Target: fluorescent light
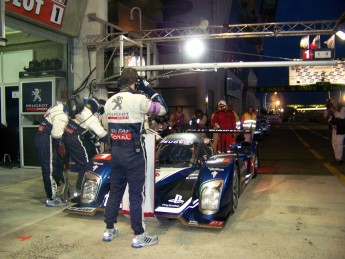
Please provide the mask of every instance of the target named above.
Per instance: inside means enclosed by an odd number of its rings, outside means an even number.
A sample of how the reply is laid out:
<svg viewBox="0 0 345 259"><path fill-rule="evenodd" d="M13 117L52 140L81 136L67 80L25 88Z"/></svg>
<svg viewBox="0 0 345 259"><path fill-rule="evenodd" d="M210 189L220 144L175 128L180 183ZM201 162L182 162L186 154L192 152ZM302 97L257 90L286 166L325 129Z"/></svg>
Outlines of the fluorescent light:
<svg viewBox="0 0 345 259"><path fill-rule="evenodd" d="M339 30L336 32L336 34L340 39L345 40L345 33L343 31Z"/></svg>

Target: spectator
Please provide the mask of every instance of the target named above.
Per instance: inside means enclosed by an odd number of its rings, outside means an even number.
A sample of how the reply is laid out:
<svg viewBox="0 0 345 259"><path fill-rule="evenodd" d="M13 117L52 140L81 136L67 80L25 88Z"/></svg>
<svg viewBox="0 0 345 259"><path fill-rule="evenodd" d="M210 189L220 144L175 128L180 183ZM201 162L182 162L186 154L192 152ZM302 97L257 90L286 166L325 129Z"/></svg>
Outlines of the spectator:
<svg viewBox="0 0 345 259"><path fill-rule="evenodd" d="M253 133L255 129L256 125L256 121L257 119L253 106L249 106L246 113L243 114L241 119L241 123L244 130L248 130L252 133L245 133L244 136L245 141L251 142L253 139Z"/></svg>
<svg viewBox="0 0 345 259"><path fill-rule="evenodd" d="M105 113L104 120L109 129L112 143L111 152L111 163L110 190L105 210L105 218L106 228L103 234L103 241L107 242L112 241L114 237L118 236L118 229L113 225L117 222L118 212L127 183L129 187L130 215L131 226L134 231L134 237L132 241L132 247L137 248L158 244L158 237L149 235L145 232L145 228L142 209L144 201L144 189L146 170L146 150L143 141L142 131L146 113L153 114L164 115L167 111L167 107L162 97L151 88L147 82L140 78L137 83L138 76L137 71L132 68L126 68L122 71L120 79L121 87L120 92L112 96L105 104ZM143 91L150 99L138 92Z"/></svg>
<svg viewBox="0 0 345 259"><path fill-rule="evenodd" d="M331 99L329 107L328 105L328 109L331 115L330 120L330 124L332 128L332 145L335 157L335 161L331 164L342 164L343 162L343 151L344 147L345 129L345 107L337 101L333 99Z"/></svg>
<svg viewBox="0 0 345 259"><path fill-rule="evenodd" d="M199 110L196 110L193 117L191 121L191 126L196 127L198 129L206 129L207 127L208 118L206 114L205 115L201 109L197 109Z"/></svg>
<svg viewBox="0 0 345 259"><path fill-rule="evenodd" d="M176 109L175 113L173 113L170 117L170 121L172 128L175 132L181 132L181 129L182 131L185 124L185 116L183 112L183 107L181 106L177 106Z"/></svg>
<svg viewBox="0 0 345 259"><path fill-rule="evenodd" d="M213 128L218 129L235 130L236 128L236 118L234 112L228 110L228 106L224 100L220 100L218 104L218 108L216 113L214 115L211 123L213 127ZM218 133L217 149L215 150L218 152L225 153L229 151L230 151L230 145L234 143L235 142L233 133Z"/></svg>

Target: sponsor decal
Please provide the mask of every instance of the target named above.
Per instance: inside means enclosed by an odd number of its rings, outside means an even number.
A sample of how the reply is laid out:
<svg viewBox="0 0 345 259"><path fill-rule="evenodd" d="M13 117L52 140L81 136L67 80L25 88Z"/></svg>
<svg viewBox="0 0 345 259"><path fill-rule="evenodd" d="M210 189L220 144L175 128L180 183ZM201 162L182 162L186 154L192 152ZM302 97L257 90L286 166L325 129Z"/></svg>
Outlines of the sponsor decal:
<svg viewBox="0 0 345 259"><path fill-rule="evenodd" d="M118 110L116 109L121 110L122 110L122 102L123 98L122 96L118 96L112 100L112 103L114 103L114 105L112 109L113 110Z"/></svg>
<svg viewBox="0 0 345 259"><path fill-rule="evenodd" d="M103 206L106 207L109 195L109 191L104 197L103 202ZM120 207L122 207L121 205ZM122 206L122 203L121 204Z"/></svg>
<svg viewBox="0 0 345 259"><path fill-rule="evenodd" d="M94 159L97 160L105 160L107 161L111 159L111 154L99 154L95 155ZM102 165L101 163L100 165ZM94 163L95 165L95 162Z"/></svg>
<svg viewBox="0 0 345 259"><path fill-rule="evenodd" d="M94 164L93 169L94 172L99 166Z"/></svg>
<svg viewBox="0 0 345 259"><path fill-rule="evenodd" d="M173 140L164 140L166 141L161 141L161 143L168 144L176 144L191 145L195 143L190 141L189 141Z"/></svg>
<svg viewBox="0 0 345 259"><path fill-rule="evenodd" d="M32 91L32 95L34 96L33 102L37 102L36 101L40 102L42 101L41 96L41 89L36 88Z"/></svg>
<svg viewBox="0 0 345 259"><path fill-rule="evenodd" d="M120 116L108 116L108 119L111 120L128 120L129 118L129 116L127 115L124 115Z"/></svg>
<svg viewBox="0 0 345 259"><path fill-rule="evenodd" d="M70 134L73 134L75 131L75 129L68 127L67 127L65 131Z"/></svg>
<svg viewBox="0 0 345 259"><path fill-rule="evenodd" d="M6 10L19 15L45 24L55 28L60 28L62 27L65 10L67 2L66 0L6 0Z"/></svg>
<svg viewBox="0 0 345 259"><path fill-rule="evenodd" d="M90 213L95 211L96 209L97 208L87 207L71 207L67 208L67 210L72 211L81 212Z"/></svg>
<svg viewBox="0 0 345 259"><path fill-rule="evenodd" d="M220 227L224 226L224 221L219 221L211 220L209 224L209 225L214 226Z"/></svg>
<svg viewBox="0 0 345 259"><path fill-rule="evenodd" d="M127 141L132 140L132 134L130 133L111 133L110 136L111 134L111 139L114 140L123 140Z"/></svg>
<svg viewBox="0 0 345 259"><path fill-rule="evenodd" d="M176 195L174 199L167 200L170 202L176 204L183 204L184 202L184 200L183 200L181 195L177 194Z"/></svg>
<svg viewBox="0 0 345 259"><path fill-rule="evenodd" d="M215 177L218 173L217 171L214 171L210 174L213 176L214 179Z"/></svg>
<svg viewBox="0 0 345 259"><path fill-rule="evenodd" d="M105 164L104 163L94 162L92 163L95 165L101 166Z"/></svg>

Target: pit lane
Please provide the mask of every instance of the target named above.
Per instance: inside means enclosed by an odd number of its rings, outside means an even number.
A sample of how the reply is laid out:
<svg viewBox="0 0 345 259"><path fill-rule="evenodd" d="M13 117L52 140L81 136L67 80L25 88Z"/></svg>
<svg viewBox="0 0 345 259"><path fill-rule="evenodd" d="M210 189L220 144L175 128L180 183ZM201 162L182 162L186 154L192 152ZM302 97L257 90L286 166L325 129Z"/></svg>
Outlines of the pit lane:
<svg viewBox="0 0 345 259"><path fill-rule="evenodd" d="M333 159L329 130L326 125L314 124L297 124L273 124L271 135L259 142L260 148L261 167L257 178L251 181L239 201L239 206L235 214L231 216L225 228L221 231L182 226L178 221L147 221L147 232L159 235L159 242L157 246L135 249L130 247L132 232L128 218L120 216L118 226L121 234L117 239L109 243L104 243L101 239L104 228L103 213L90 217L66 214L61 212L63 208L48 208L44 206L45 197L40 171L29 169L0 169L0 248L1 258L169 258L344 258L345 250L345 186L344 179L345 165L335 166L330 164Z"/></svg>

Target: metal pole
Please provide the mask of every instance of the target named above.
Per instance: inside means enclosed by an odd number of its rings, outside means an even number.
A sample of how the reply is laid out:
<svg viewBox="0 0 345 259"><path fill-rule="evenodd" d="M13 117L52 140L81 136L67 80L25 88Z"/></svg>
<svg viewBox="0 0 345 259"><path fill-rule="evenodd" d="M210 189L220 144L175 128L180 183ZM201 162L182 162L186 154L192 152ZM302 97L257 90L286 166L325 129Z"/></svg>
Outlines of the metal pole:
<svg viewBox="0 0 345 259"><path fill-rule="evenodd" d="M138 11L139 15L139 30L142 31L142 20L141 9L138 7L133 7L130 12L130 20L134 21L133 11L136 10ZM140 48L140 66L142 66L143 52L142 46L142 42L141 41Z"/></svg>
<svg viewBox="0 0 345 259"><path fill-rule="evenodd" d="M120 50L120 73L121 73L124 66L124 41L123 37L125 36L121 35L119 36Z"/></svg>
<svg viewBox="0 0 345 259"><path fill-rule="evenodd" d="M139 71L149 71L172 70L195 70L208 69L212 69L216 72L219 68L237 68L242 67L240 68L261 67L281 67L300 66L298 67L305 66L334 66L341 63L345 63L343 61L329 60L327 61L280 61L258 62L236 62L214 63L200 63L178 64L154 65L148 65L143 67L137 66L133 66L133 68Z"/></svg>

